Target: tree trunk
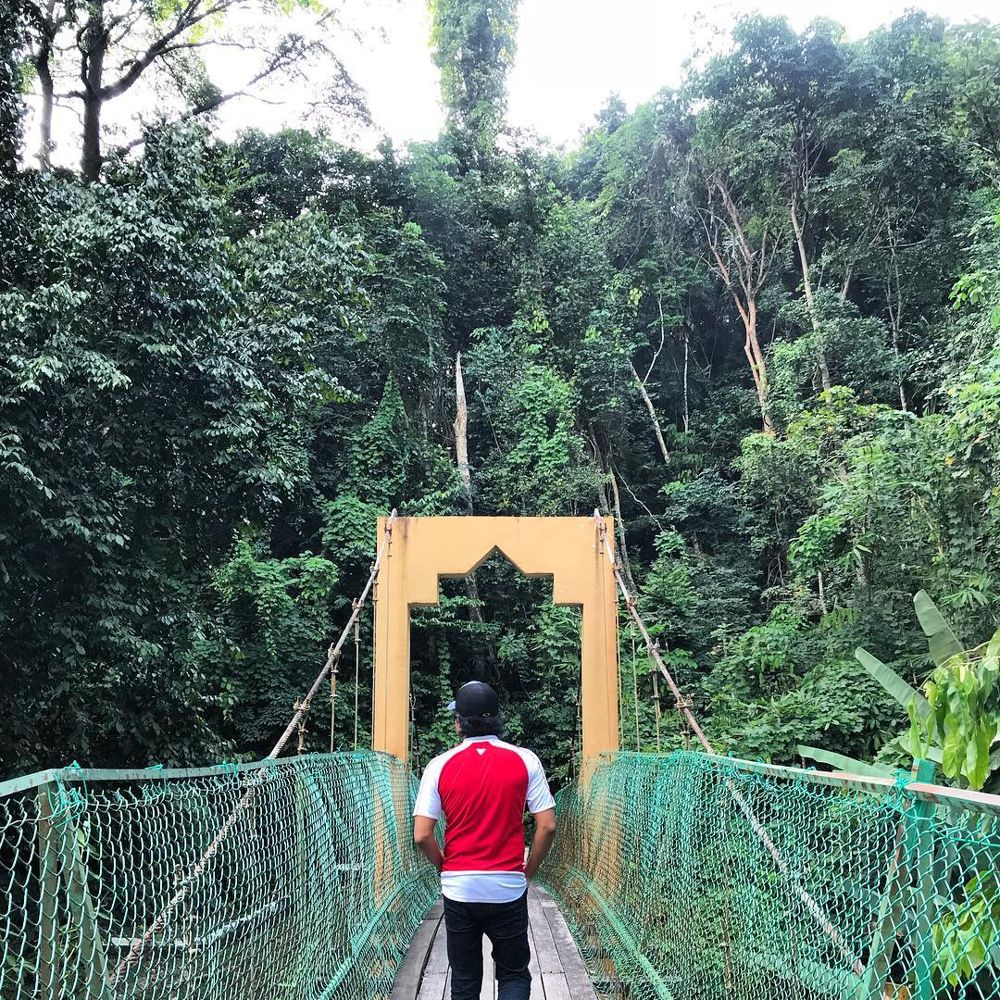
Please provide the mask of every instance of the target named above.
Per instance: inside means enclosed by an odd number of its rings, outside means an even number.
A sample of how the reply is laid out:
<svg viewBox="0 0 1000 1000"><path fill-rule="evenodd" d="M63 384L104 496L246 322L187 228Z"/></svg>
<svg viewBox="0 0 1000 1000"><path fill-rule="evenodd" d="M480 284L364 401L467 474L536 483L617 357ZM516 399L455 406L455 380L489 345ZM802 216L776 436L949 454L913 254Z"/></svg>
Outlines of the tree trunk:
<svg viewBox="0 0 1000 1000"><path fill-rule="evenodd" d="M802 272L804 293L813 331L817 339L817 360L823 388L827 392L833 387L823 344L821 338L821 326L814 298L808 261L804 241L803 227L798 217L797 198L793 196L790 208L790 214Z"/></svg>
<svg viewBox="0 0 1000 1000"><path fill-rule="evenodd" d="M840 302L846 302L852 279L853 265L848 265L841 288L840 295Z"/></svg>
<svg viewBox="0 0 1000 1000"><path fill-rule="evenodd" d="M471 471L469 462L467 432L468 424L467 401L461 364L461 352L456 355L455 371L456 411L453 427L455 438L456 459L459 475L465 491L467 511L470 517L474 511L472 496ZM478 589L475 572L464 578L466 593L469 600L469 613L470 621L481 626L484 622L481 607L482 603ZM492 663L492 650L485 656L477 647L473 654L474 665L478 674L482 677L487 659Z"/></svg>
<svg viewBox="0 0 1000 1000"><path fill-rule="evenodd" d="M714 267L728 290L745 328L744 350L750 366L759 402L764 434L774 434L768 399L769 391L766 362L758 337L756 297L765 285L769 262L777 247L777 236L769 245L767 229L760 237L760 245L755 249L748 239L740 213L723 178L715 173L707 181L710 200L717 196L721 200L728 223L718 223L713 213L711 225L703 219L709 248L715 263Z"/></svg>
<svg viewBox="0 0 1000 1000"><path fill-rule="evenodd" d="M83 109L83 139L81 161L81 171L85 181L94 182L99 179L102 163L100 140L101 117L104 100L102 89L104 60L108 37L103 18L103 0L94 0L90 21L85 29L84 58L81 74L84 88Z"/></svg>
<svg viewBox="0 0 1000 1000"><path fill-rule="evenodd" d="M684 342L683 390L683 425L685 433L688 433L690 429L689 410L689 368L690 346L690 331L686 323L683 328Z"/></svg>
<svg viewBox="0 0 1000 1000"><path fill-rule="evenodd" d="M886 282L886 293L887 305L891 326L893 351L896 362L897 379L899 396L902 412L908 412L908 407L902 373L902 366L900 344L900 338L903 307L899 269L895 251L895 240L891 240L891 247L892 267L895 279L895 294L892 285L892 273ZM895 297L895 307L892 301Z"/></svg>
<svg viewBox="0 0 1000 1000"><path fill-rule="evenodd" d="M53 94L53 83L48 64L48 55L46 54L44 64L36 63L41 88L40 137L38 155L39 166L42 171L48 171L51 167L52 134Z"/></svg>
<svg viewBox="0 0 1000 1000"><path fill-rule="evenodd" d="M894 354L896 362L898 390L901 407L901 411L905 413L909 412L902 375L902 365L900 348L899 343L899 326L893 314L892 323L892 342Z"/></svg>
<svg viewBox="0 0 1000 1000"><path fill-rule="evenodd" d="M757 332L757 310L755 300L751 299L745 312L741 310L745 328L746 337L744 347L754 380L760 408L764 433L772 435L774 431L769 408L769 386L765 359Z"/></svg>
<svg viewBox="0 0 1000 1000"><path fill-rule="evenodd" d="M467 403L461 364L461 353L456 355L455 372L456 402L456 413L453 425L456 451L456 459L459 475L465 488L468 510L471 515L473 509L471 487L471 473L468 456L467 428L468 424Z"/></svg>
<svg viewBox="0 0 1000 1000"><path fill-rule="evenodd" d="M665 443L659 421L651 398L643 381L639 376L634 364L630 361L630 365L635 383L642 398L649 414L656 439L665 464L669 464L670 460L669 452Z"/></svg>
<svg viewBox="0 0 1000 1000"><path fill-rule="evenodd" d="M51 166L52 132L52 119L54 103L54 86L50 63L55 28L53 23L55 0L49 0L43 20L39 27L41 40L38 51L33 60L39 81L41 96L40 123L40 139L38 157L40 169L47 172Z"/></svg>
<svg viewBox="0 0 1000 1000"><path fill-rule="evenodd" d="M84 117L83 140L81 160L81 170L84 181L95 182L100 178L102 159L100 148L100 123L103 101L100 97L95 98L88 95L84 100Z"/></svg>

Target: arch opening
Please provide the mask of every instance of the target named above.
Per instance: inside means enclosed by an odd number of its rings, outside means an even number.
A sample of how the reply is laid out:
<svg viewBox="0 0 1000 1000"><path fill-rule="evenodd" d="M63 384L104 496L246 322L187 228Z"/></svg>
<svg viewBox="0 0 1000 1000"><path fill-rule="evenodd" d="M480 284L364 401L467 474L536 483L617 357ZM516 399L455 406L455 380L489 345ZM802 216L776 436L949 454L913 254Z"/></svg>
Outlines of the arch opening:
<svg viewBox="0 0 1000 1000"><path fill-rule="evenodd" d="M458 686L474 678L492 684L500 696L507 738L540 752L551 780L558 786L578 772L580 747L581 609L578 605L554 605L552 574L525 576L497 547L476 568L476 584L470 588L468 578L439 577L439 604L412 608L410 622L411 725L409 746L411 764L417 769L455 742L454 721L446 706Z"/></svg>

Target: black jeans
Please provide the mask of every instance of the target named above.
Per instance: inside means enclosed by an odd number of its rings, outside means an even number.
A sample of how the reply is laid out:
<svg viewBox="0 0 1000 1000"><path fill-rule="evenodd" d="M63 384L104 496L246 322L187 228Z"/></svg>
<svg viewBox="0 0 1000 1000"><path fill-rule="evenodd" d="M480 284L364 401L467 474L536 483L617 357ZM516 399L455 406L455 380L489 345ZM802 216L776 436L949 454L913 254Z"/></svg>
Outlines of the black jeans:
<svg viewBox="0 0 1000 1000"><path fill-rule="evenodd" d="M531 975L528 968L529 962L527 891L519 899L508 903L467 903L444 899L444 912L447 935L447 949L451 972L451 1000L479 1000L483 977L482 938L484 932L491 942L498 984L498 1000L529 1000L531 989Z"/></svg>

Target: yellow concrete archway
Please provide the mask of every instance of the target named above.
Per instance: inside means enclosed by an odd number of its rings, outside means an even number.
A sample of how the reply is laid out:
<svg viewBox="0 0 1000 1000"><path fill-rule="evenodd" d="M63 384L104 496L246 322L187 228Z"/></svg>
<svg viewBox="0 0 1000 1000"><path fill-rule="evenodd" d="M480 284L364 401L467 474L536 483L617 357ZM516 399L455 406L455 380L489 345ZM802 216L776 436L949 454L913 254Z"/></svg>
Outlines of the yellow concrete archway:
<svg viewBox="0 0 1000 1000"><path fill-rule="evenodd" d="M391 541L379 570L375 602L373 747L406 760L408 753L410 666L410 609L438 604L440 577L465 577L498 550L520 571L529 577L552 576L554 604L581 606L581 688L582 750L585 758L618 749L617 607L616 586L611 565L603 549L597 521L592 517L455 517L397 517L393 524ZM612 519L604 519L609 540L614 538ZM387 519L379 519L379 538L383 535Z"/></svg>

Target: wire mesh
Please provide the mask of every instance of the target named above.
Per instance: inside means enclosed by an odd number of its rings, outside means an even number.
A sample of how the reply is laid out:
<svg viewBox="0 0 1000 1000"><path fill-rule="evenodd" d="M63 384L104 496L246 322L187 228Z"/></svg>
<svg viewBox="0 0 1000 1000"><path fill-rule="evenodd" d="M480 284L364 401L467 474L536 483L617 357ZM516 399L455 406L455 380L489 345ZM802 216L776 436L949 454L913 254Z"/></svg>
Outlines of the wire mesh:
<svg viewBox="0 0 1000 1000"><path fill-rule="evenodd" d="M437 889L434 870L413 853L409 819L415 787L409 770L389 756L363 753L300 756L291 760L189 771L129 772L63 770L0 785L0 996L5 1000L117 1000L140 997L144 1000L280 1000L383 1000L389 996L397 966Z"/></svg>
<svg viewBox="0 0 1000 1000"><path fill-rule="evenodd" d="M568 917L600 995L621 1000L745 998L787 1000L832 997L899 1000L1000 1000L1000 798L939 792L906 781L858 782L819 773L757 765L683 751L666 756L621 753L596 765L588 779L559 793L560 822L556 845L542 875Z"/></svg>

